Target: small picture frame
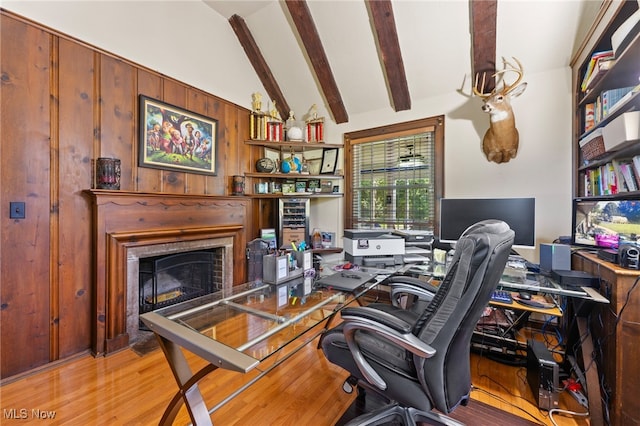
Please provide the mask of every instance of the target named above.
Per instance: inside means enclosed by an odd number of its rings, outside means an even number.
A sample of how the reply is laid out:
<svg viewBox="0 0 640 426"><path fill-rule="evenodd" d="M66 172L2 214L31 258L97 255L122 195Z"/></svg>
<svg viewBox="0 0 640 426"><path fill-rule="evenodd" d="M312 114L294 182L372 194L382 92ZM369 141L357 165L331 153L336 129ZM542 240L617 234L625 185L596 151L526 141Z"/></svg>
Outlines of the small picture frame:
<svg viewBox="0 0 640 426"><path fill-rule="evenodd" d="M321 165L320 174L334 174L336 169L337 162L339 149L337 148L325 148L323 150L322 161Z"/></svg>

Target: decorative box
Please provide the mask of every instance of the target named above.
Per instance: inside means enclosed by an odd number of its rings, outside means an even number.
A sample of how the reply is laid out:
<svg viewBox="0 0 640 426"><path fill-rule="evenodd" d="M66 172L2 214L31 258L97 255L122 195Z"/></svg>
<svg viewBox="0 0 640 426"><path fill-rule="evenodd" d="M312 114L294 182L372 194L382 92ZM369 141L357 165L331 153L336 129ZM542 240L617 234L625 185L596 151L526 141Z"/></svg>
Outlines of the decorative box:
<svg viewBox="0 0 640 426"><path fill-rule="evenodd" d="M321 180L321 192L325 193L326 192L331 192L333 191L333 187L332 182L331 180Z"/></svg>
<svg viewBox="0 0 640 426"><path fill-rule="evenodd" d="M295 183L291 182L284 182L286 183L282 183L282 192L283 194L290 193L294 193L295 191Z"/></svg>

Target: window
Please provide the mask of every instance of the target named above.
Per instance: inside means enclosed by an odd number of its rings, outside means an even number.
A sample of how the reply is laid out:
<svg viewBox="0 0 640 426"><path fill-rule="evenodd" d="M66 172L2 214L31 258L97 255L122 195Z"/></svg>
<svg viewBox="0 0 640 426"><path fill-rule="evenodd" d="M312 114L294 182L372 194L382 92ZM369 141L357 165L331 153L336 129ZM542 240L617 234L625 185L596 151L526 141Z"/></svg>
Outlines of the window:
<svg viewBox="0 0 640 426"><path fill-rule="evenodd" d="M346 218L345 228L350 229L375 228L410 230L431 230L437 232L438 199L442 198L444 153L444 116L430 118L345 134L345 185L352 190L346 192Z"/></svg>

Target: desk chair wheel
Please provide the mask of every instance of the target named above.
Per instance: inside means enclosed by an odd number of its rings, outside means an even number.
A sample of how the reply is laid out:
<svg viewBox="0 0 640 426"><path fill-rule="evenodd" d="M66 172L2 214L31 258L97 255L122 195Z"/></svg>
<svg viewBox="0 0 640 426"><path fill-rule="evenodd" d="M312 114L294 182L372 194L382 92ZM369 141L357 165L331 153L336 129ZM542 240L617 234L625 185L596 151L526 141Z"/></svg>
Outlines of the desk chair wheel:
<svg viewBox="0 0 640 426"><path fill-rule="evenodd" d="M348 394L349 394L353 393L354 387L356 387L358 383L358 379L357 378L353 376L349 376L345 381L342 386L343 391Z"/></svg>

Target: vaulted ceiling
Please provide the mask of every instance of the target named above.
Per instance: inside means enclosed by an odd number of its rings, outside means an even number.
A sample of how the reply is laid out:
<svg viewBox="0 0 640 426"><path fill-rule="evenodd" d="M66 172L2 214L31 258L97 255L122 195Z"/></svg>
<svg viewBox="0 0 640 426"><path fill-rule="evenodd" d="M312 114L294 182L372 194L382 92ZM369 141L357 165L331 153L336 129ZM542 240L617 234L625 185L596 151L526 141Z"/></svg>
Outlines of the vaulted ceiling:
<svg viewBox="0 0 640 426"><path fill-rule="evenodd" d="M341 0L279 0L239 1L204 0L206 4L228 19L267 93L268 98L275 101L281 116L287 117L290 110L315 103L320 104L337 124L348 122L350 115L386 109L396 112L410 110L414 100L434 97L454 91L470 92L470 79L475 71L493 73L500 56L516 57L524 64L525 73L538 73L568 66L584 15L590 15L600 2L581 0L414 0ZM493 81L489 80L485 89L492 89ZM298 118L307 111L296 111Z"/></svg>

